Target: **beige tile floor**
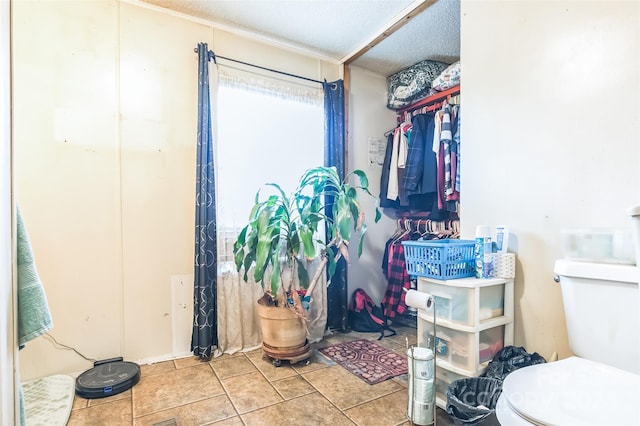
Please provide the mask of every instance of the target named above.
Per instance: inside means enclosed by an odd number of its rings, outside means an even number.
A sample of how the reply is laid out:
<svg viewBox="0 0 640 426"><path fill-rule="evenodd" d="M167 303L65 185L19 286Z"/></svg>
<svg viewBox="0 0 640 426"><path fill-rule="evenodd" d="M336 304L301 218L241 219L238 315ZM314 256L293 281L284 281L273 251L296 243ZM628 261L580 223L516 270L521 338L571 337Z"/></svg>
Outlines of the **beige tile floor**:
<svg viewBox="0 0 640 426"><path fill-rule="evenodd" d="M278 368L259 350L253 352L224 355L205 363L193 357L141 366L141 378L138 384L128 391L106 398L88 400L76 396L68 425L155 425L159 426L214 425L365 425L369 426L410 425L406 418L408 390L405 375L370 386L337 364L329 363L314 354L308 362L302 362L292 365L285 361ZM382 339L379 343L390 349L406 354L406 343L415 344L416 330L408 327L397 327L398 335ZM353 332L331 335L313 346L317 348L360 338L376 339L378 334ZM442 426L454 424L446 413L438 408L437 425Z"/></svg>

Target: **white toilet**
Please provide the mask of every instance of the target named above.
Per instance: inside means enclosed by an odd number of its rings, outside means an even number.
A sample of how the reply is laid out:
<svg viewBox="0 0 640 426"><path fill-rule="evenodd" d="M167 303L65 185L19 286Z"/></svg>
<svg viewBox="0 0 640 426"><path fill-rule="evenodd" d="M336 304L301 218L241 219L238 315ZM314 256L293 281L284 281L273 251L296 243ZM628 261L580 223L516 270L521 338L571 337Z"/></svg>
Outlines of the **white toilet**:
<svg viewBox="0 0 640 426"><path fill-rule="evenodd" d="M502 426L522 425L640 425L640 296L639 292L640 266L604 264L557 260L554 270L559 278L565 311L570 348L576 356L554 362L522 368L511 373L504 380L502 392L496 407L497 417ZM640 206L630 211L634 219L636 236L640 238Z"/></svg>

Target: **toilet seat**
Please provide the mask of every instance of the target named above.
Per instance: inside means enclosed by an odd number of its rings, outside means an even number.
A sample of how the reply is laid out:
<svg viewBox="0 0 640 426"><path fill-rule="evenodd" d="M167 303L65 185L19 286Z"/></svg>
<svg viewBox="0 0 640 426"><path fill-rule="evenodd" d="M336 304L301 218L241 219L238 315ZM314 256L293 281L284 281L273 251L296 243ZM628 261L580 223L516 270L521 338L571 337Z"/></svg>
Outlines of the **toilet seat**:
<svg viewBox="0 0 640 426"><path fill-rule="evenodd" d="M581 358L572 357L556 362L536 365L522 368L511 373L505 378L497 412L498 420L513 413L504 413L509 410L529 424L540 425L640 425L640 376L612 367Z"/></svg>

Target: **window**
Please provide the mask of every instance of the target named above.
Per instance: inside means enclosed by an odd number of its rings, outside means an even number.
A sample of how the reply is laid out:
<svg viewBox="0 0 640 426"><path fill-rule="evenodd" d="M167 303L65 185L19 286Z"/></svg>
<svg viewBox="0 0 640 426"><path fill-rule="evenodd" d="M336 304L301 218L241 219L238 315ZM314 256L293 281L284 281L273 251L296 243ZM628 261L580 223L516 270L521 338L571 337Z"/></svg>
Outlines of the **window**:
<svg viewBox="0 0 640 426"><path fill-rule="evenodd" d="M323 165L324 138L323 107L321 89L292 89L286 86L283 91L262 85L242 84L227 78L220 78L217 95L216 184L218 247L219 261L233 261L232 245L241 228L245 226L255 199L256 191L266 183L278 183L288 195L294 190L302 173L309 168Z"/></svg>

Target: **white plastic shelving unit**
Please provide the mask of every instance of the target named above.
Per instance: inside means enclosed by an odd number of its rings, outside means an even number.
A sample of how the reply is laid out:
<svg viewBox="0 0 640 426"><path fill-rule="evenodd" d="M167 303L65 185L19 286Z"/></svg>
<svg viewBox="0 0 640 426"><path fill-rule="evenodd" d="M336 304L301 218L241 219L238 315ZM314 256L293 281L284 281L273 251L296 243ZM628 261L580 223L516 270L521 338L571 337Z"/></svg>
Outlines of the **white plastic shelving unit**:
<svg viewBox="0 0 640 426"><path fill-rule="evenodd" d="M446 405L446 391L449 384L456 379L479 376L484 373L489 362L497 352L505 346L513 345L514 293L514 279L493 278L489 279L466 278L450 280L442 280L418 277L418 291L431 294L436 300L436 404L444 409ZM418 346L432 346L433 328L433 313L419 310L417 324Z"/></svg>

